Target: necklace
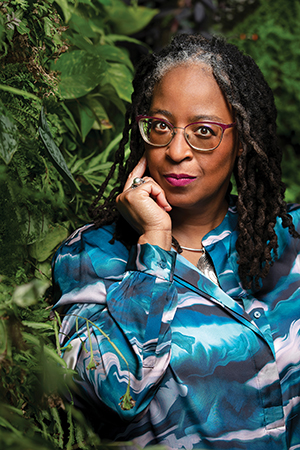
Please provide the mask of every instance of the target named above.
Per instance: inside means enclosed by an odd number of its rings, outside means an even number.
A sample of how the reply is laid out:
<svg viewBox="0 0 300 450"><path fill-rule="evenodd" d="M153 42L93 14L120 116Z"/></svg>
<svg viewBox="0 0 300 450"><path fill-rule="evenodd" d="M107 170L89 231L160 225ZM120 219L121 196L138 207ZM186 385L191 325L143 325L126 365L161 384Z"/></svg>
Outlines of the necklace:
<svg viewBox="0 0 300 450"><path fill-rule="evenodd" d="M188 251L196 252L200 252L204 253L205 251L205 249L203 248L195 249L197 248L191 248L185 247L181 245L181 248Z"/></svg>
<svg viewBox="0 0 300 450"><path fill-rule="evenodd" d="M186 250L194 252L201 252L201 255L197 263L197 268L208 278L214 283L220 287L219 283L212 260L210 256L205 250L205 248L202 248L198 249L185 247L181 246L177 240L172 236L172 244L175 248L178 253L182 253L183 249Z"/></svg>
<svg viewBox="0 0 300 450"><path fill-rule="evenodd" d="M201 248L193 248L185 247L179 244L179 243L175 237L173 235L172 238L172 244L175 248L176 250L179 254L183 252L181 251L184 250L195 252L200 252L203 254L205 253L205 249L203 247Z"/></svg>

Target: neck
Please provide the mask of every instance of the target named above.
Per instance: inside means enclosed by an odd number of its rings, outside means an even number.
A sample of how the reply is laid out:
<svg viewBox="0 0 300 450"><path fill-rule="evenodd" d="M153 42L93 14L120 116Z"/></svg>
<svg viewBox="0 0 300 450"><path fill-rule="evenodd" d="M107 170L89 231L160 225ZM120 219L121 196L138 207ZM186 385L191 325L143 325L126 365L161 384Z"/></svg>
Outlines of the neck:
<svg viewBox="0 0 300 450"><path fill-rule="evenodd" d="M173 208L170 213L172 220L172 234L182 246L194 248L201 248L202 244L201 243L204 236L219 225L223 221L228 209L228 205L225 198L223 204L214 209L198 208L197 211L184 210L181 208Z"/></svg>

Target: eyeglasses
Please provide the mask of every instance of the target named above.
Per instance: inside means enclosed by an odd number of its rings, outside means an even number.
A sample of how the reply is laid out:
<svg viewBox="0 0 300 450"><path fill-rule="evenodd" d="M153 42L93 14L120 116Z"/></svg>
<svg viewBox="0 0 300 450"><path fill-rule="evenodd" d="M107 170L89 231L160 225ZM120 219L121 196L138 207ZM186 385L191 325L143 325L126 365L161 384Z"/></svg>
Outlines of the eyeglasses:
<svg viewBox="0 0 300 450"><path fill-rule="evenodd" d="M208 121L190 123L184 127L175 127L169 122L159 118L141 115L136 117L143 140L147 143L153 146L160 147L167 146L172 140L177 132L176 129L183 129L185 138L187 142L193 149L201 151L210 151L216 149L220 144L225 130L235 126L236 122L226 125L221 123Z"/></svg>

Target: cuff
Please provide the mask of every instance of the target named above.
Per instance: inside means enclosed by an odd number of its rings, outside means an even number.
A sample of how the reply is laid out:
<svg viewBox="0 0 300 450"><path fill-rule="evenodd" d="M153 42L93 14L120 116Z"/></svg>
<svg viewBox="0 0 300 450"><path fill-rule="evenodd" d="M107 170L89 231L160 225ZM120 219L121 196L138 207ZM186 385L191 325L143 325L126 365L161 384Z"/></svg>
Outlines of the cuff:
<svg viewBox="0 0 300 450"><path fill-rule="evenodd" d="M137 244L131 248L126 269L128 271L140 271L171 282L173 279L176 257L176 253L172 251L167 251L157 246L146 243L147 244Z"/></svg>

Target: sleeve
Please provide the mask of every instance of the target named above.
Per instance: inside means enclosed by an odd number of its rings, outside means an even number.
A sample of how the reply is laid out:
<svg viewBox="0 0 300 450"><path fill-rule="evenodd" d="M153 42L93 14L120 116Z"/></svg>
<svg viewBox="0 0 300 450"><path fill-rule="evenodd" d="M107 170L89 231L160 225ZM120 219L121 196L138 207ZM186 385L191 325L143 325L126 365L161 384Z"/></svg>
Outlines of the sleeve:
<svg viewBox="0 0 300 450"><path fill-rule="evenodd" d="M107 265L115 258L95 260L95 249L92 254L84 248L78 249L75 255L62 251L56 257L53 269L55 285L61 296L56 306L64 306L64 313L60 333L62 346L66 349L63 356L69 367L74 369L79 373L81 387L94 403L98 400L120 415L122 419L131 420L145 410L154 396L169 364L171 351L171 331L170 326L177 307L177 292L173 282L173 274L176 256L176 252L168 252L150 244L133 246L123 273L116 276L112 273L102 279L99 272L101 264L105 263L108 274Z"/></svg>

